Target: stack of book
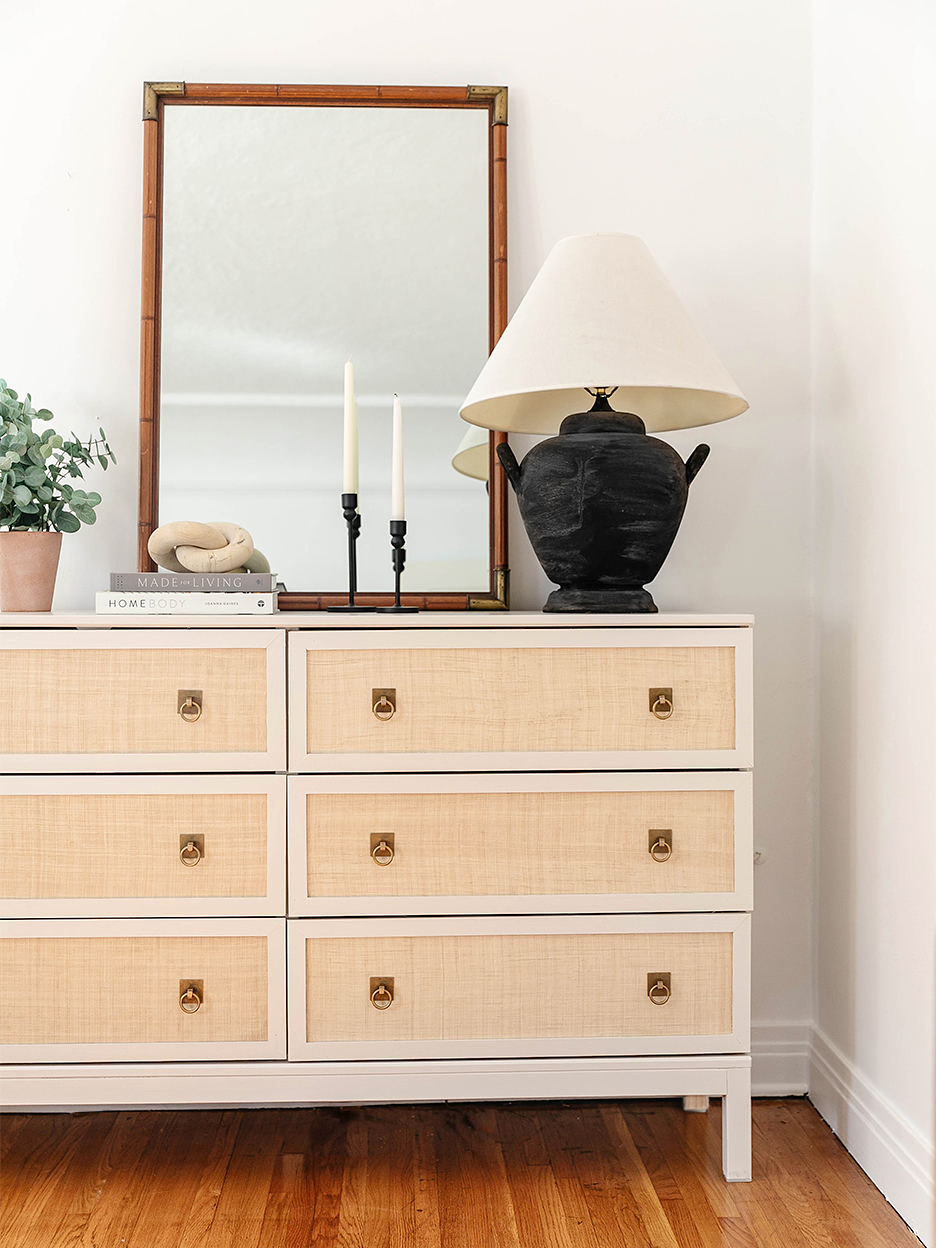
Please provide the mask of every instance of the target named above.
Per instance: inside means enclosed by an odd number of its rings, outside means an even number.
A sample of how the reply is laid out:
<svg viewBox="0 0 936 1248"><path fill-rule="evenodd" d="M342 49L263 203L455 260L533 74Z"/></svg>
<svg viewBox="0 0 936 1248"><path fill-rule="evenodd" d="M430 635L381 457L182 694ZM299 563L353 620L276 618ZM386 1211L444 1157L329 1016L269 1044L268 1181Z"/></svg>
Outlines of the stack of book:
<svg viewBox="0 0 936 1248"><path fill-rule="evenodd" d="M110 590L96 592L96 614L136 614L140 615L173 614L211 615L273 614L276 609L277 586L274 574L246 572L180 574L161 572L110 573Z"/></svg>

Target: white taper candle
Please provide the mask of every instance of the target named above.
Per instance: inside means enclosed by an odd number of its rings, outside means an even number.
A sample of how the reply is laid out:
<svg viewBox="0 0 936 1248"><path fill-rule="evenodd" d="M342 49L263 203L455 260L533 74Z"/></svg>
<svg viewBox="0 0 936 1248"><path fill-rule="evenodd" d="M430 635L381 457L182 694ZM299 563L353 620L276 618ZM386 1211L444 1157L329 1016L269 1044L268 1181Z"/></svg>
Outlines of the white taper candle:
<svg viewBox="0 0 936 1248"><path fill-rule="evenodd" d="M405 520L402 410L399 395L394 395L392 433L392 476L390 520Z"/></svg>
<svg viewBox="0 0 936 1248"><path fill-rule="evenodd" d="M353 366L350 356L344 369L343 488L344 493L358 493L358 446L357 411L354 394Z"/></svg>

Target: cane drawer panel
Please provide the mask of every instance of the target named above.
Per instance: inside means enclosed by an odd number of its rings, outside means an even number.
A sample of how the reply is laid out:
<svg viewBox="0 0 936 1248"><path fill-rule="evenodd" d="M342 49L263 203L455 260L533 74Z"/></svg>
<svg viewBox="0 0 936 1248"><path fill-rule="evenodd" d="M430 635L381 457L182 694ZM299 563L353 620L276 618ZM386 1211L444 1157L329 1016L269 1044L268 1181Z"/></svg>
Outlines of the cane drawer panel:
<svg viewBox="0 0 936 1248"><path fill-rule="evenodd" d="M134 770L167 764L203 769L217 767L282 766L282 680L283 638L274 633L247 637L233 632L188 632L180 637L143 631L127 635L88 634L56 641L56 634L46 634L39 644L24 643L0 647L0 685L19 714L0 718L0 754L9 757L12 769L72 770L84 767L92 760L107 759L109 770ZM180 693L198 691L203 709L194 723L180 714Z"/></svg>
<svg viewBox="0 0 936 1248"><path fill-rule="evenodd" d="M367 647L338 649L332 639L305 652L305 755L294 752L295 770L345 769L362 756L386 760L381 769L418 770L435 758L495 760L492 765L573 765L577 755L616 765L640 765L685 766L687 758L697 754L703 765L737 765L736 697L737 637L705 637L706 630L695 630L692 638L672 637L646 645L600 637L593 645L543 644L543 638L483 637L484 644L447 645L448 637L419 648L413 639L379 648L374 637ZM674 710L666 719L651 712L650 689L672 689ZM381 719L374 714L375 691L393 689L396 708L391 718Z"/></svg>
<svg viewBox="0 0 936 1248"><path fill-rule="evenodd" d="M0 896L9 917L128 916L186 914L283 914L285 869L284 850L284 777L174 778L158 781L135 778L39 782L43 788L59 788L58 792L0 794ZM10 781L8 787L24 789L23 782Z"/></svg>
<svg viewBox="0 0 936 1248"><path fill-rule="evenodd" d="M386 913L389 900L407 898L397 913L438 912L446 903L464 913L465 899L478 898L477 909L503 908L505 898L542 899L546 911L564 896L567 909L617 909L625 896L634 908L675 908L734 909L735 892L748 880L736 881L736 809L744 842L749 841L749 796L743 779L713 776L704 790L696 777L687 777L687 789L651 787L654 781L624 777L621 784L636 786L629 791L583 791L571 777L568 791L523 791L523 782L535 789L535 777L509 778L513 791L303 793L303 781L292 781L292 819L304 804L306 819L293 843L294 882L300 882L299 863L305 859L305 892L291 897L291 913ZM505 781L444 777L454 787L475 790ZM376 862L372 852L385 837L393 852L390 863ZM338 909L323 904L328 898L342 898ZM608 785L608 779L585 776L582 780Z"/></svg>
<svg viewBox="0 0 936 1248"><path fill-rule="evenodd" d="M182 924L178 934L134 934L133 922L103 921L94 925L102 935L30 935L31 922L5 922L4 939L0 940L0 1041L5 1059L13 1061L117 1058L227 1056L272 1056L269 996L269 921L253 921L257 934L248 934L249 920L240 921L244 931L237 934L186 934ZM204 999L196 1013L185 1012L180 1005L180 987L190 981L199 984Z"/></svg>
<svg viewBox="0 0 936 1248"><path fill-rule="evenodd" d="M741 1046L742 1021L733 1019L734 941L747 939L732 921L719 925L699 919L700 931L677 921L675 930L642 930L639 917L634 931L500 933L489 929L495 920L475 920L489 930L476 934L394 934L392 930L346 937L314 934L310 926L328 920L291 920L291 925L307 936L301 943L294 931L292 957L300 957L305 981L305 1010L301 1019L294 1003L290 1056L423 1056L554 1055L579 1052L644 1052L727 1051ZM647 996L650 975L669 975L672 996L665 1005L654 1005ZM388 1009L376 1009L369 996L374 986L390 979L394 1000Z"/></svg>

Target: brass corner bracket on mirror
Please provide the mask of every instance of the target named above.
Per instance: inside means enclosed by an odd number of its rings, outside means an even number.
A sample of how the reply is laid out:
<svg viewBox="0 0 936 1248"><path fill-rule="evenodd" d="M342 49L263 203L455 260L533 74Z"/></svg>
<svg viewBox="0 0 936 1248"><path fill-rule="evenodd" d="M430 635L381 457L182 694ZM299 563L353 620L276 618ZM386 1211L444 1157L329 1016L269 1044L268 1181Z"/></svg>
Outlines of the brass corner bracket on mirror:
<svg viewBox="0 0 936 1248"><path fill-rule="evenodd" d="M357 601L363 606L387 606L394 600L388 526L390 397L399 389L404 407L409 531L402 603L425 610L509 609L506 480L495 449L507 435L475 429L458 419L458 407L507 324L506 143L509 89L499 86L438 87L214 83L144 82L144 177L138 569L156 571L146 543L161 522L223 518L246 528L287 589L279 594L280 610L318 610L347 601L346 576L335 569L345 550L340 525L343 362L353 355L361 434L361 533ZM251 185L264 186L271 220L258 232ZM335 213L334 198L357 205L354 213ZM273 183L257 167L257 154L273 167ZM257 454L257 430L263 430L267 452ZM250 181L235 175L246 166L258 171ZM334 182L314 176L325 163ZM444 263L455 247L461 266Z"/></svg>

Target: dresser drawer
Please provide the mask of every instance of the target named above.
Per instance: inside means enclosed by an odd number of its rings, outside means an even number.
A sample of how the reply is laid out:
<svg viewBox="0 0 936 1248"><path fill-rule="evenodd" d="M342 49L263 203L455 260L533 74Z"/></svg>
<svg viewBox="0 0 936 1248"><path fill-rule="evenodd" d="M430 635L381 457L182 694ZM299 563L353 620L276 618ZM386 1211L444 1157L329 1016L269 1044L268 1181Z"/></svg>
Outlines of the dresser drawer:
<svg viewBox="0 0 936 1248"><path fill-rule="evenodd" d="M284 915L285 911L285 776L73 777L16 777L5 781L0 796L0 892L4 914L9 917L131 917Z"/></svg>
<svg viewBox="0 0 936 1248"><path fill-rule="evenodd" d="M706 910L742 910L750 907L752 886L751 779L748 773L485 775L291 777L289 781L290 915L498 913Z"/></svg>
<svg viewBox="0 0 936 1248"><path fill-rule="evenodd" d="M749 918L745 915L707 916L620 916L479 919L289 920L290 1059L476 1057L743 1051L748 1039ZM660 1003L650 1001L649 987L662 983L655 991Z"/></svg>
<svg viewBox="0 0 936 1248"><path fill-rule="evenodd" d="M742 628L401 630L393 632L298 633L291 637L291 771L396 771L749 767L752 759L750 695L751 665L750 629Z"/></svg>
<svg viewBox="0 0 936 1248"><path fill-rule="evenodd" d="M0 717L0 766L15 772L148 771L285 770L285 638L275 630L155 630L7 631L0 635L0 687L12 712Z"/></svg>
<svg viewBox="0 0 936 1248"><path fill-rule="evenodd" d="M58 921L7 920L0 925L0 1055L10 1062L182 1060L285 1057L284 1012L284 919L173 921L140 920Z"/></svg>

